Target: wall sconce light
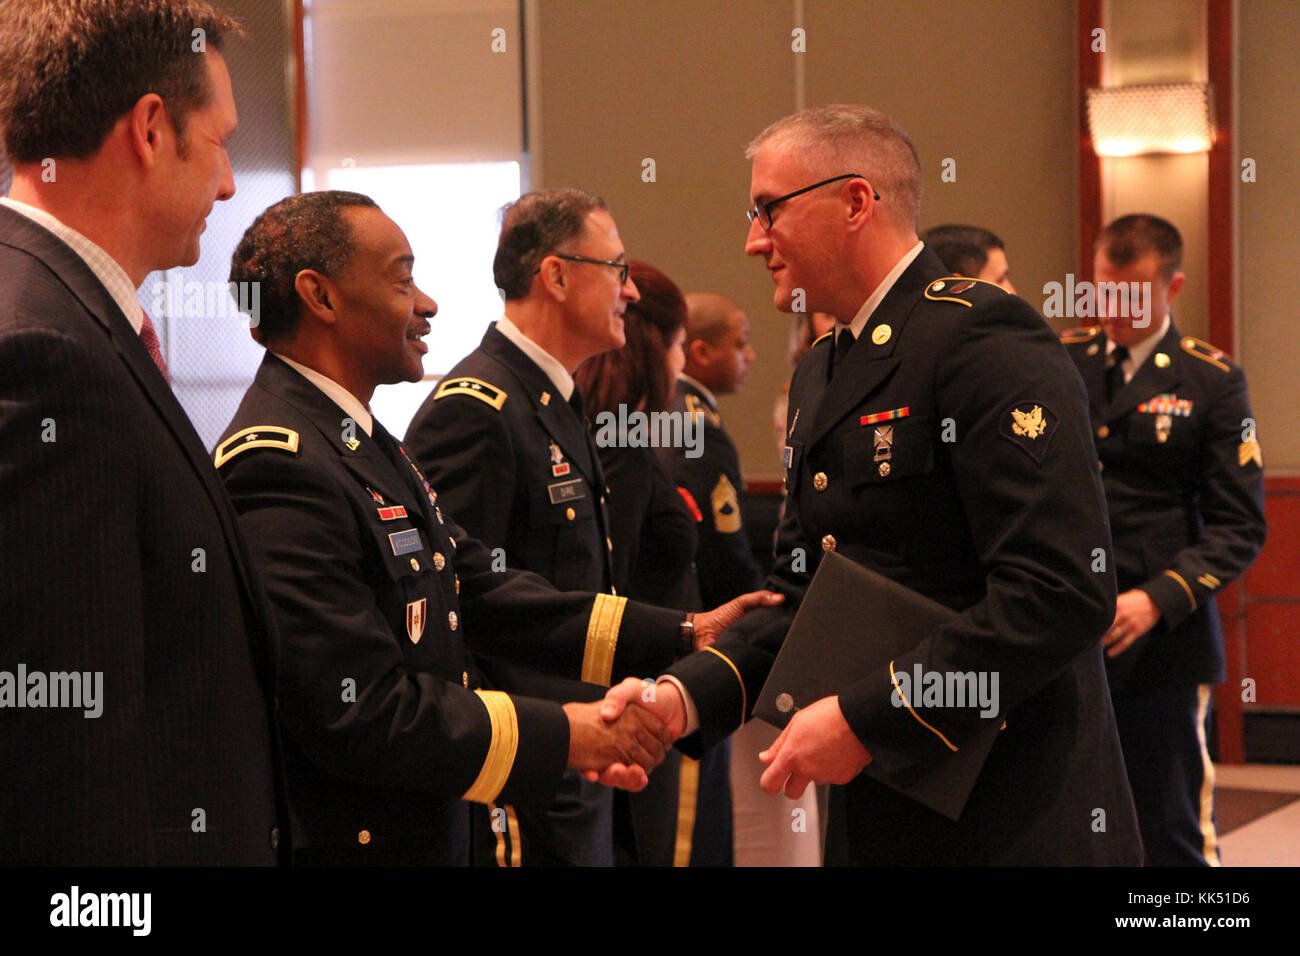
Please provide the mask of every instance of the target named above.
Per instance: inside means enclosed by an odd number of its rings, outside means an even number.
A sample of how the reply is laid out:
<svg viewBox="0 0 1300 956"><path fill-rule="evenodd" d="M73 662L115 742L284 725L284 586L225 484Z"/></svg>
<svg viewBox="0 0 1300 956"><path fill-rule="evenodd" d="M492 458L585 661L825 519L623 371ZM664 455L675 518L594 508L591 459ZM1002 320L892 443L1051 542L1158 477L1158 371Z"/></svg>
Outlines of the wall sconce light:
<svg viewBox="0 0 1300 956"><path fill-rule="evenodd" d="M1214 119L1212 90L1208 83L1179 83L1087 88L1086 93L1087 118L1094 151L1100 156L1130 156L1158 153L1192 153L1209 151L1214 141Z"/></svg>

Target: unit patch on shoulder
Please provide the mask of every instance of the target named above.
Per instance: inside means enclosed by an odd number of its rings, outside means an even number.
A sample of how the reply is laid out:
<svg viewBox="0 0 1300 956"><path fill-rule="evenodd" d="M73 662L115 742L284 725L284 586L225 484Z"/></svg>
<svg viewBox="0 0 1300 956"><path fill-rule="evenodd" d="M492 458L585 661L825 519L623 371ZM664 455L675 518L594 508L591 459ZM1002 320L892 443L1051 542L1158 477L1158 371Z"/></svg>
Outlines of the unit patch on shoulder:
<svg viewBox="0 0 1300 956"><path fill-rule="evenodd" d="M1040 466L1048 446L1059 423L1057 416L1046 406L1035 402L1024 402L1011 406L1003 416L999 427L1000 433L1032 458Z"/></svg>
<svg viewBox="0 0 1300 956"><path fill-rule="evenodd" d="M218 469L237 455L254 448L272 448L296 454L299 448L299 432L284 427L267 425L245 428L232 435L217 447L214 454L214 466Z"/></svg>
<svg viewBox="0 0 1300 956"><path fill-rule="evenodd" d="M493 385L476 378L462 376L445 378L438 387L433 398L437 400L454 395L467 395L477 398L499 410L503 407L507 398L507 393Z"/></svg>
<svg viewBox="0 0 1300 956"><path fill-rule="evenodd" d="M1059 337L1063 344L1074 344L1089 341L1093 339L1099 334L1101 330L1100 326L1092 326L1088 327L1083 327L1067 329L1059 333Z"/></svg>
<svg viewBox="0 0 1300 956"><path fill-rule="evenodd" d="M1181 339L1180 345L1185 352L1214 366L1225 372L1230 371L1229 365L1224 361L1227 357L1226 353L1203 341L1190 336L1186 336Z"/></svg>

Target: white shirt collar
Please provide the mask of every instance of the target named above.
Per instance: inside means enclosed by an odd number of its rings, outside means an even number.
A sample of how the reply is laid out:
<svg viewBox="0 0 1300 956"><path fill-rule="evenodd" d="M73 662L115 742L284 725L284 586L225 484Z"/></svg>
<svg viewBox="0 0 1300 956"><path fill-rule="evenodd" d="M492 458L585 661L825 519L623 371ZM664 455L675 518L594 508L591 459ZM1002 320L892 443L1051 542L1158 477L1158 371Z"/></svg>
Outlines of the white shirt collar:
<svg viewBox="0 0 1300 956"><path fill-rule="evenodd" d="M123 268L102 248L46 211L12 199L5 197L0 199L1 204L28 218L53 234L71 248L85 263L119 307L136 333L140 333L143 323L143 311L134 286Z"/></svg>
<svg viewBox="0 0 1300 956"><path fill-rule="evenodd" d="M1158 330L1153 334L1139 343L1129 348L1129 355L1123 364L1125 384L1130 381L1167 335L1171 320L1167 312ZM1116 343L1108 339L1107 344L1107 357L1116 349Z"/></svg>
<svg viewBox="0 0 1300 956"><path fill-rule="evenodd" d="M504 313L496 323L498 331L519 348L540 368L546 373L563 399L569 401L575 388L575 383L573 378L560 362L544 349L524 334Z"/></svg>
<svg viewBox="0 0 1300 956"><path fill-rule="evenodd" d="M860 337L873 312L896 283L901 275L920 253L925 246L919 239L915 246L904 254L869 297L859 310L849 325L855 339ZM839 329L835 329L838 338Z"/></svg>
<svg viewBox="0 0 1300 956"><path fill-rule="evenodd" d="M697 380L685 373L679 374L679 380L685 382L702 393L705 398L715 413L718 409L718 403L716 397L710 389Z"/></svg>
<svg viewBox="0 0 1300 956"><path fill-rule="evenodd" d="M317 387L356 422L368 436L373 436L373 419L369 410L351 393L341 385L323 374L296 361L280 353L274 353L283 361Z"/></svg>

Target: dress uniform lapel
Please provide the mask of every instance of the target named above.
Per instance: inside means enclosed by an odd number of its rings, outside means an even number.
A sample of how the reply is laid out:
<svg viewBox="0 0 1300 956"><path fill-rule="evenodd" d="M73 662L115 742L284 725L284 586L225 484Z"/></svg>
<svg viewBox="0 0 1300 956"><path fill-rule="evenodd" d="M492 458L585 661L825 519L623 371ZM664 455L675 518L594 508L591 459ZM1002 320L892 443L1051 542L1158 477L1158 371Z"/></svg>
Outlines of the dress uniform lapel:
<svg viewBox="0 0 1300 956"><path fill-rule="evenodd" d="M1128 413L1141 403L1157 394L1171 392L1180 381L1175 359L1179 346L1179 334L1171 322L1168 331L1129 382L1116 394L1115 401L1106 411L1106 420L1113 420ZM1167 359L1162 364L1157 357L1163 354Z"/></svg>
<svg viewBox="0 0 1300 956"><path fill-rule="evenodd" d="M408 479L373 438L367 435L358 422L345 439L344 419L347 414L315 385L272 353L268 352L255 382L291 404L313 424L363 486L385 499L382 503L376 499L376 504L417 504L408 516L428 526L429 521L423 506L425 494L413 475ZM372 426L377 436L382 427L376 420Z"/></svg>
<svg viewBox="0 0 1300 956"><path fill-rule="evenodd" d="M928 249L923 249L876 308L864 330L837 369L816 412L809 445L813 445L833 429L836 424L886 381L898 365L894 352L909 316L919 301L921 292L931 279L947 274L938 260Z"/></svg>
<svg viewBox="0 0 1300 956"><path fill-rule="evenodd" d="M587 424L558 392L550 378L537 364L496 328L494 323L485 335L483 342L484 349L495 358L517 379L532 405L539 422L564 455L593 486L604 487L604 481L597 458L591 448ZM544 453L547 449L539 449L538 453Z"/></svg>
<svg viewBox="0 0 1300 956"><path fill-rule="evenodd" d="M1105 382L1107 346L1108 341L1103 334L1099 334L1088 348L1088 352L1078 363L1079 372L1084 381L1090 404L1094 417L1100 417L1105 413L1107 405L1105 395L1106 391ZM1094 345L1096 350L1092 351Z"/></svg>

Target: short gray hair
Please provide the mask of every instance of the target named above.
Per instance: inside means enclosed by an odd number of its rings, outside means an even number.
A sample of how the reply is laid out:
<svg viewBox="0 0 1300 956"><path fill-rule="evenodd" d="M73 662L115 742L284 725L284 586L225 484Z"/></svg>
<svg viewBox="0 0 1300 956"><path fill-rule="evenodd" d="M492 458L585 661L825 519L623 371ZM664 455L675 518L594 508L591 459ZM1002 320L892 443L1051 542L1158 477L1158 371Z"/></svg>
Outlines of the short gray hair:
<svg viewBox="0 0 1300 956"><path fill-rule="evenodd" d="M833 104L805 109L776 121L765 129L748 144L744 155L751 159L764 147L775 142L815 155L824 163L827 176L852 172L865 176L880 195L883 206L897 224L914 228L919 216L922 187L919 161L916 149L908 133L887 115L870 107L854 104Z"/></svg>

